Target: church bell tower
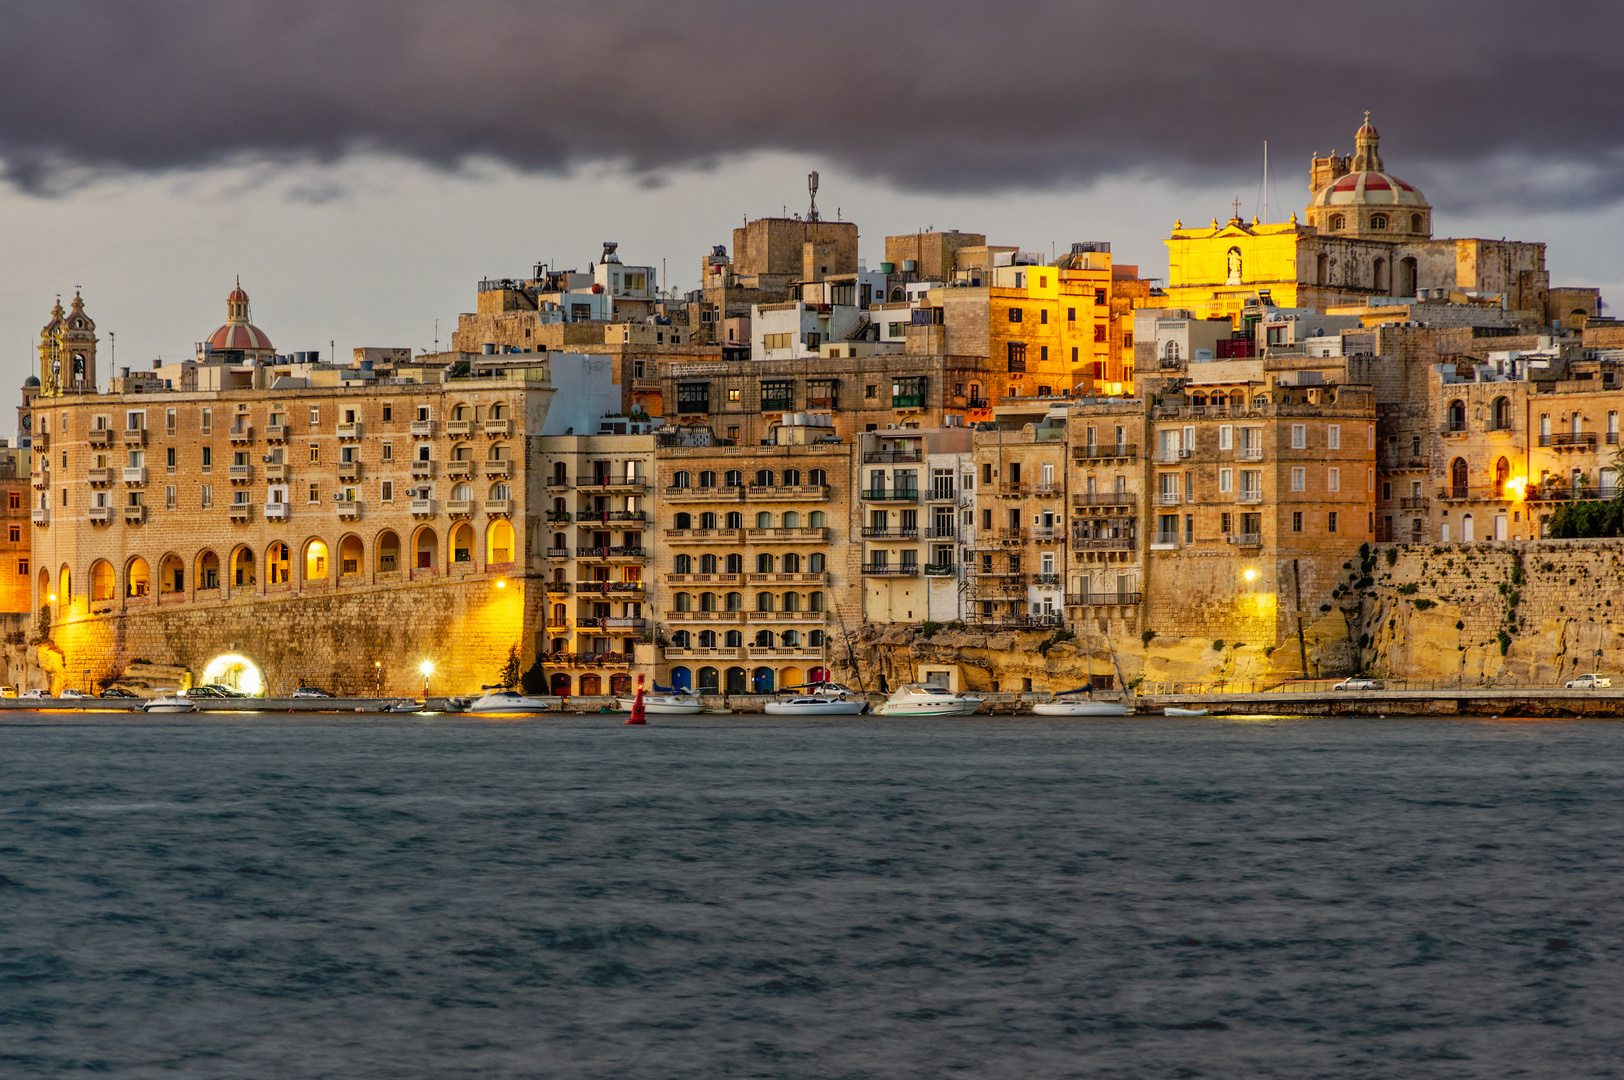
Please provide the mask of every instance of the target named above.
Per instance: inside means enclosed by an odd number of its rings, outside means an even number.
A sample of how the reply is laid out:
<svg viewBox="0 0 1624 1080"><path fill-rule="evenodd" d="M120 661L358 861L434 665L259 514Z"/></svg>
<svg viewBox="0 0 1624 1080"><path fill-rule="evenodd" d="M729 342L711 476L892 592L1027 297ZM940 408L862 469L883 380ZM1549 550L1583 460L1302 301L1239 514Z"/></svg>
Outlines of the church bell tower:
<svg viewBox="0 0 1624 1080"><path fill-rule="evenodd" d="M69 310L64 312L59 299L53 309L51 321L42 329L40 337L40 397L52 397L70 393L94 393L97 389L97 380L95 323L85 312L81 295L76 291Z"/></svg>

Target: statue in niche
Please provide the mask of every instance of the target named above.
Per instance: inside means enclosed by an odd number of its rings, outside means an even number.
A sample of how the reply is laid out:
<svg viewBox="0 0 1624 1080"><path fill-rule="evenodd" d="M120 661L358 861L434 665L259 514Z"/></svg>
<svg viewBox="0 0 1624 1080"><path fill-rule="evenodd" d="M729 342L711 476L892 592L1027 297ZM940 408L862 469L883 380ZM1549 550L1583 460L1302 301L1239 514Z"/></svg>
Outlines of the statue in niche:
<svg viewBox="0 0 1624 1080"><path fill-rule="evenodd" d="M1242 253L1238 247L1232 247L1228 253L1228 273L1226 285L1240 285L1242 281Z"/></svg>

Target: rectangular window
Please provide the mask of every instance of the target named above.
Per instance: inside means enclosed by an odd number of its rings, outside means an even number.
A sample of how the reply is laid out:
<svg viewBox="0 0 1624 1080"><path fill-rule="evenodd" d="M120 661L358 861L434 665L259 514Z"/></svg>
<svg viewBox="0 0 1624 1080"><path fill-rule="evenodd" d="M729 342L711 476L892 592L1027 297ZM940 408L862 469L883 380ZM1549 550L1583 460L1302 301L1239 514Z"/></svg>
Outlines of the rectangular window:
<svg viewBox="0 0 1624 1080"><path fill-rule="evenodd" d="M202 508L210 508L213 504L212 484L204 484L200 486L200 504Z"/></svg>
<svg viewBox="0 0 1624 1080"><path fill-rule="evenodd" d="M1068 322L1076 322L1076 307L1068 307Z"/></svg>
<svg viewBox="0 0 1624 1080"><path fill-rule="evenodd" d="M308 444L309 456L309 462L314 463L319 463L319 444Z"/></svg>
<svg viewBox="0 0 1624 1080"><path fill-rule="evenodd" d="M392 404L384 404L382 407L382 422L392 422Z"/></svg>
<svg viewBox="0 0 1624 1080"><path fill-rule="evenodd" d="M1228 512L1221 513L1221 534L1228 535L1232 533L1233 515Z"/></svg>
<svg viewBox="0 0 1624 1080"><path fill-rule="evenodd" d="M1048 309L1040 309L1040 324L1046 325L1048 322Z"/></svg>
<svg viewBox="0 0 1624 1080"><path fill-rule="evenodd" d="M1307 470L1303 467L1293 467L1291 471L1290 484L1290 490L1297 492L1305 491L1306 487L1305 479Z"/></svg>
<svg viewBox="0 0 1624 1080"><path fill-rule="evenodd" d="M1300 424L1293 424L1291 428L1291 448L1296 449L1301 449L1306 448L1306 425Z"/></svg>
<svg viewBox="0 0 1624 1080"><path fill-rule="evenodd" d="M21 492L13 491L8 494L8 504L10 509L20 509L21 505Z"/></svg>
<svg viewBox="0 0 1624 1080"><path fill-rule="evenodd" d="M1023 320L1023 313L1022 308L1012 307L1008 309L1007 317L1008 323L1021 323Z"/></svg>
<svg viewBox="0 0 1624 1080"><path fill-rule="evenodd" d="M1327 487L1329 492L1340 492L1340 469L1337 467L1333 467L1328 470Z"/></svg>
<svg viewBox="0 0 1624 1080"><path fill-rule="evenodd" d="M775 334L764 334L763 339L764 351L791 349L794 344L795 335L791 333L777 333Z"/></svg>
<svg viewBox="0 0 1624 1080"><path fill-rule="evenodd" d="M726 391L726 400L730 402L740 402L742 399L742 390L738 388L731 388Z"/></svg>
<svg viewBox="0 0 1624 1080"><path fill-rule="evenodd" d="M208 471L212 466L212 447L205 446L201 450L201 465L203 470Z"/></svg>
<svg viewBox="0 0 1624 1080"><path fill-rule="evenodd" d="M169 407L166 411L166 432L172 434L176 432L177 424L177 410Z"/></svg>
<svg viewBox="0 0 1624 1080"><path fill-rule="evenodd" d="M1338 531L1338 513L1334 511L1328 513L1328 532L1335 533Z"/></svg>
<svg viewBox="0 0 1624 1080"><path fill-rule="evenodd" d="M166 468L172 472L177 467L176 448L169 446L166 450Z"/></svg>
<svg viewBox="0 0 1624 1080"><path fill-rule="evenodd" d="M320 501L319 490L319 484L311 483L308 488L308 502L312 503L316 503Z"/></svg>
<svg viewBox="0 0 1624 1080"><path fill-rule="evenodd" d="M1292 531L1295 533L1302 533L1302 521L1303 515L1301 511L1294 511L1292 514Z"/></svg>
<svg viewBox="0 0 1624 1080"><path fill-rule="evenodd" d="M1367 469L1367 491L1372 492L1375 490L1375 474L1373 469Z"/></svg>
<svg viewBox="0 0 1624 1080"><path fill-rule="evenodd" d="M1219 450L1224 451L1233 449L1233 425L1220 425L1218 430L1219 432Z"/></svg>
<svg viewBox="0 0 1624 1080"><path fill-rule="evenodd" d="M394 497L394 490L393 481L386 480L381 483L380 500L387 503L393 501Z"/></svg>
<svg viewBox="0 0 1624 1080"><path fill-rule="evenodd" d="M166 485L165 490L165 508L171 510L176 509L177 499L177 489L175 485Z"/></svg>
<svg viewBox="0 0 1624 1080"><path fill-rule="evenodd" d="M201 409L200 426L200 431L205 434L212 432L212 409L208 408Z"/></svg>
<svg viewBox="0 0 1624 1080"><path fill-rule="evenodd" d="M1221 468L1218 473L1218 484L1220 493L1230 493L1233 489L1233 470L1228 468Z"/></svg>
<svg viewBox="0 0 1624 1080"><path fill-rule="evenodd" d="M319 407L311 406L308 411L308 422L310 426L318 426L320 422L320 412Z"/></svg>
<svg viewBox="0 0 1624 1080"><path fill-rule="evenodd" d="M1327 449L1340 449L1340 424L1332 424L1327 426Z"/></svg>
<svg viewBox="0 0 1624 1080"><path fill-rule="evenodd" d="M22 576L27 576L30 571L30 564L28 559L24 558L18 560L18 573Z"/></svg>
<svg viewBox="0 0 1624 1080"><path fill-rule="evenodd" d="M1094 328L1094 339L1095 343L1107 343L1107 326L1104 324L1096 324Z"/></svg>
<svg viewBox="0 0 1624 1080"><path fill-rule="evenodd" d="M392 444L386 442L381 445L381 459L384 461L392 461Z"/></svg>
<svg viewBox="0 0 1624 1080"><path fill-rule="evenodd" d="M696 383L679 383L677 389L677 410L679 414L708 413L709 385L706 381Z"/></svg>
<svg viewBox="0 0 1624 1080"><path fill-rule="evenodd" d="M1097 288L1095 291L1095 306L1103 306L1107 304L1107 290L1104 288Z"/></svg>
<svg viewBox="0 0 1624 1080"><path fill-rule="evenodd" d="M1012 372L1024 372L1026 368L1026 344L1022 342L1007 342L1006 346L1007 352L1007 371Z"/></svg>
<svg viewBox="0 0 1624 1080"><path fill-rule="evenodd" d="M20 542L21 538L21 530L19 525L11 525L8 534L10 542Z"/></svg>

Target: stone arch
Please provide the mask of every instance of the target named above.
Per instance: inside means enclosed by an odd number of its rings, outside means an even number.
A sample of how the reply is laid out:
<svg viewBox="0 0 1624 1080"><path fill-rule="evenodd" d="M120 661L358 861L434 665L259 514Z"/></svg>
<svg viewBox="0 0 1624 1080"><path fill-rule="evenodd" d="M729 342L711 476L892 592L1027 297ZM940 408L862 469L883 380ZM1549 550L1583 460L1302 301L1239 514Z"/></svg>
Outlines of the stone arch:
<svg viewBox="0 0 1624 1080"><path fill-rule="evenodd" d="M111 564L105 559L99 559L92 563L90 570L90 598L92 602L114 600L116 586L114 570Z"/></svg>
<svg viewBox="0 0 1624 1080"><path fill-rule="evenodd" d="M353 533L348 533L341 538L339 546L339 571L341 577L355 577L363 574L365 570L364 553L364 545L360 537Z"/></svg>
<svg viewBox="0 0 1624 1080"><path fill-rule="evenodd" d="M505 402L499 400L492 403L489 407L487 413L487 418L491 420L496 420L506 418L508 414L508 407Z"/></svg>
<svg viewBox="0 0 1624 1080"><path fill-rule="evenodd" d="M728 667L725 673L724 689L726 694L743 694L748 692L748 674L745 668L738 666Z"/></svg>
<svg viewBox="0 0 1624 1080"><path fill-rule="evenodd" d="M450 419L454 421L471 421L473 418L473 408L465 402L458 402L452 408L450 414Z"/></svg>
<svg viewBox="0 0 1624 1080"><path fill-rule="evenodd" d="M1321 253L1316 257L1316 284L1323 286L1328 284L1329 272L1329 258L1327 254Z"/></svg>
<svg viewBox="0 0 1624 1080"><path fill-rule="evenodd" d="M601 675L594 673L587 673L580 676L579 681L579 692L581 696L600 696L602 692L602 684Z"/></svg>
<svg viewBox="0 0 1624 1080"><path fill-rule="evenodd" d="M300 561L301 567L301 583L327 582L330 572L330 554L328 546L325 541L315 537L305 540Z"/></svg>
<svg viewBox="0 0 1624 1080"><path fill-rule="evenodd" d="M1418 294L1418 260L1412 256L1402 258L1399 262L1399 295L1413 297Z"/></svg>
<svg viewBox="0 0 1624 1080"><path fill-rule="evenodd" d="M219 590L221 582L221 566L219 556L211 549L203 549L196 557L194 576L194 582L196 590Z"/></svg>
<svg viewBox="0 0 1624 1080"><path fill-rule="evenodd" d="M388 573L400 570L400 538L394 530L386 529L378 534L375 540L376 569L378 573Z"/></svg>
<svg viewBox="0 0 1624 1080"><path fill-rule="evenodd" d="M185 561L175 552L168 552L161 558L159 566L159 595L183 595L185 591Z"/></svg>
<svg viewBox="0 0 1624 1080"><path fill-rule="evenodd" d="M571 695L571 676L563 672L555 672L550 676L549 689L552 696L567 697Z"/></svg>
<svg viewBox="0 0 1624 1080"><path fill-rule="evenodd" d="M1512 418L1510 400L1504 396L1499 396L1494 399L1491 406L1491 429L1496 430L1509 430L1512 426Z"/></svg>
<svg viewBox="0 0 1624 1080"><path fill-rule="evenodd" d="M713 695L719 693L721 684L720 673L716 667L706 666L699 669L697 675L697 692L701 694Z"/></svg>
<svg viewBox="0 0 1624 1080"><path fill-rule="evenodd" d="M1450 468L1450 483L1454 497L1464 499L1468 484L1468 467L1464 458L1456 457L1452 462Z"/></svg>
<svg viewBox="0 0 1624 1080"><path fill-rule="evenodd" d="M414 571L427 571L432 572L438 570L439 546L438 535L432 526L421 526L414 535L412 548L413 552L412 564Z"/></svg>
<svg viewBox="0 0 1624 1080"><path fill-rule="evenodd" d="M487 527L486 544L486 566L508 564L514 562L514 533L511 523L505 519L498 519L490 522Z"/></svg>
<svg viewBox="0 0 1624 1080"><path fill-rule="evenodd" d="M72 603L72 570L66 563L59 568L57 579L57 592L60 605L65 608Z"/></svg>
<svg viewBox="0 0 1624 1080"><path fill-rule="evenodd" d="M252 549L244 545L236 548L231 555L231 570L230 577L233 589L251 590L257 586L255 555Z"/></svg>
<svg viewBox="0 0 1624 1080"><path fill-rule="evenodd" d="M50 573L46 568L40 568L38 576L38 607L43 608L51 604Z"/></svg>
<svg viewBox="0 0 1624 1080"><path fill-rule="evenodd" d="M134 556L125 565L125 597L133 599L144 598L150 595L150 568L145 559L139 556Z"/></svg>
<svg viewBox="0 0 1624 1080"><path fill-rule="evenodd" d="M1463 399L1453 399L1447 407L1447 417L1448 429L1451 433L1466 431L1466 407Z"/></svg>
<svg viewBox="0 0 1624 1080"><path fill-rule="evenodd" d="M1390 292L1389 267L1386 258L1377 258L1373 265L1373 291L1378 294L1386 294Z"/></svg>
<svg viewBox="0 0 1624 1080"><path fill-rule="evenodd" d="M1494 469L1494 490L1497 496L1504 496L1505 488L1510 478L1511 467L1508 459L1503 456L1497 459Z"/></svg>
<svg viewBox="0 0 1624 1080"><path fill-rule="evenodd" d="M274 541L267 547L266 564L268 585L286 586L291 584L292 574L292 555L290 545L281 541Z"/></svg>
<svg viewBox="0 0 1624 1080"><path fill-rule="evenodd" d="M453 526L449 543L452 564L472 566L474 561L474 547L475 535L472 526L466 521Z"/></svg>

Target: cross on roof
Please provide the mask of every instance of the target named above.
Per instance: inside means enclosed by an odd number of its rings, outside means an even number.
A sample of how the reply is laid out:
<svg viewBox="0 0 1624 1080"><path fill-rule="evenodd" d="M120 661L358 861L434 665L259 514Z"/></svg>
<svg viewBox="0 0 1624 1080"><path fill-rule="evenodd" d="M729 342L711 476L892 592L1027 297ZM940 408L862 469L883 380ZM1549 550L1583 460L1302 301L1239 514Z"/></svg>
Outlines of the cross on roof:
<svg viewBox="0 0 1624 1080"><path fill-rule="evenodd" d="M1237 219L1239 217L1240 201L1238 198L1233 201L1234 215Z"/></svg>

